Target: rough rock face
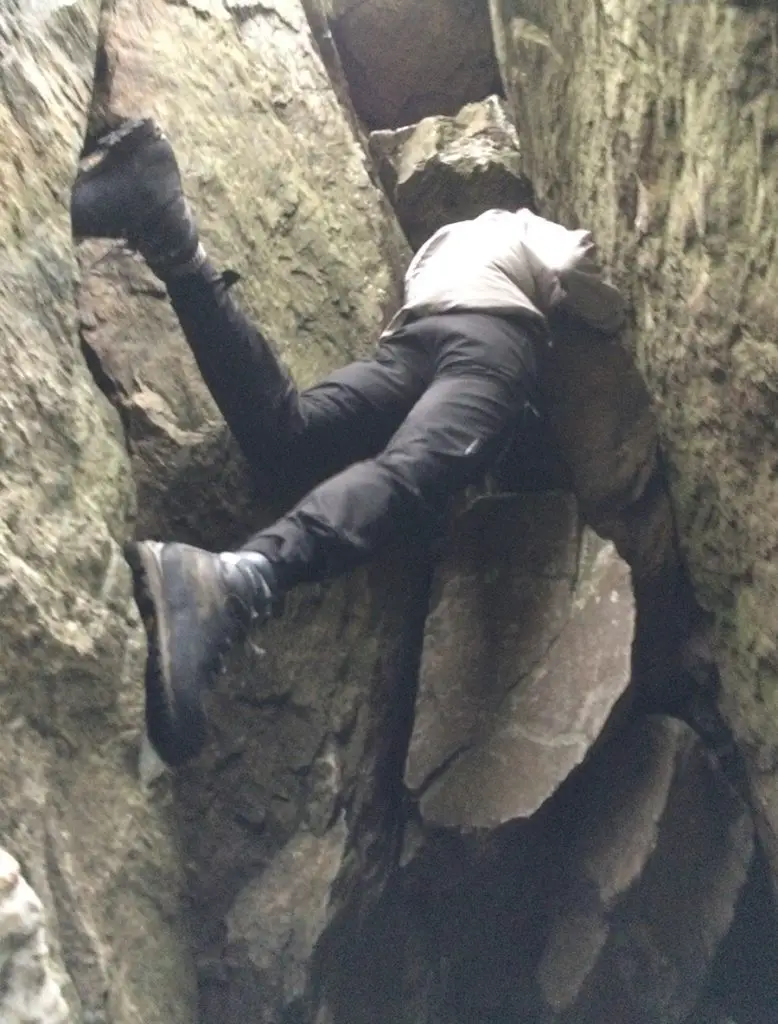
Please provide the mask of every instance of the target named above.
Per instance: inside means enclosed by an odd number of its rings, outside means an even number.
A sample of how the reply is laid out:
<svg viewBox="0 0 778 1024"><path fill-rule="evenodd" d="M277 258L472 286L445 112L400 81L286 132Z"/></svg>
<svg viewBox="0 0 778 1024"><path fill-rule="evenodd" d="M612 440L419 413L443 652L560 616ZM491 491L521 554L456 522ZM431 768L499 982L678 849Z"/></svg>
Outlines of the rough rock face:
<svg viewBox="0 0 778 1024"><path fill-rule="evenodd" d="M722 703L748 761L756 800L763 810L766 837L778 866L778 788L776 780L778 666L775 553L776 352L774 338L776 276L773 143L776 119L772 54L776 14L765 5L663 3L650 7L628 0L599 7L577 0L492 0L492 13L507 92L518 122L528 172L547 211L567 221L583 220L594 229L606 261L633 301L636 325L630 340L656 402L669 463L679 527L699 598L716 617L716 652L722 675Z"/></svg>
<svg viewBox="0 0 778 1024"><path fill-rule="evenodd" d="M409 736L414 677L428 580L423 553L409 562L404 552L393 552L385 564L328 587L310 588L291 595L283 619L263 631L238 657L213 699L212 742L200 762L178 775L178 809L198 924L195 950L200 971L201 1011L204 1021L276 1021L313 1011L312 970L321 938L343 910L377 897L399 841L401 769ZM206 245L216 263L242 272L237 299L273 339L302 386L370 349L396 300L407 253L402 233L366 170L364 153L328 81L299 3L237 9L235 4L171 5L155 0L119 0L102 19L102 68L93 111L94 130L122 115L149 113L159 118L175 145ZM214 548L234 544L271 513L244 471L159 285L136 258L105 242L81 246L83 280L80 296L82 332L97 374L122 413L139 487L138 535L186 539Z"/></svg>
<svg viewBox="0 0 778 1024"><path fill-rule="evenodd" d="M466 103L477 101L498 90L499 79L487 9L481 0L321 0L326 9L356 110L369 129L395 128L434 114L454 114Z"/></svg>
<svg viewBox="0 0 778 1024"><path fill-rule="evenodd" d="M0 703L7 731L0 763L0 832L45 906L52 950L46 963L40 911L12 860L0 875L0 958L7 923L30 939L0 970L0 1010L13 996L50 998L50 1014L66 1013L45 972L50 967L74 1022L190 1024L197 1012L183 921L191 919L202 1023L431 1024L530 1019L541 1024L679 1024L691 1008L730 920L753 854L749 814L689 729L661 717L622 729L624 698L664 678L678 651L658 645L677 611L678 559L647 394L625 352L576 333L555 351L549 409L556 440L542 439L538 493L482 498L455 519L433 576L427 551L397 550L367 572L292 594L285 613L240 652L210 699L213 737L201 761L176 775L174 828L165 773L147 796L136 779L143 647L120 550L132 504L131 465L140 498L137 533L229 545L274 512L233 448L155 279L121 246L82 245L79 312L83 353L125 428L91 383L75 341L65 200L87 120L97 33L97 5L78 0L59 9L22 2L0 17L0 38L10 43L2 64L0 245L11 272L0 281L0 344L7 347L0 477L0 591L8 637L0 657ZM217 261L244 273L239 299L272 335L303 385L368 348L395 302L407 253L397 225L371 180L357 132L329 82L298 0L262 6L226 0L117 0L103 9L88 138L123 114L157 114L176 144L207 245ZM489 141L495 165L499 139L474 111L431 132L451 153L451 132L463 130L461 181L479 171L466 155ZM495 478L528 487L526 449L504 459ZM636 585L633 604L624 561L579 526L578 513L615 541ZM181 873L173 836L183 847L192 916L181 913ZM482 45L459 23L445 38L453 47ZM3 985L18 978L28 950L34 970L21 990ZM514 166L515 137L501 121L507 166ZM339 7L341 27L371 7ZM15 899L26 903L31 921L14 918ZM575 489L578 505L548 488Z"/></svg>
<svg viewBox="0 0 778 1024"><path fill-rule="evenodd" d="M17 861L4 850L0 849L0 975L3 981L0 991L0 1018L6 1024L66 1024L68 1017L68 1007L62 995L57 969L50 959L45 930L44 911L40 900L24 879Z"/></svg>
<svg viewBox="0 0 778 1024"><path fill-rule="evenodd" d="M636 685L628 695L638 706L680 706L693 674L711 668L704 652L688 649L697 613L681 565L650 396L627 350L560 316L552 324L557 342L543 369L548 429L530 437L504 460L496 475L503 486L573 486L586 520L612 539L629 562L638 602L637 635L631 652L631 603L618 562L626 621L615 620L614 636L598 635L596 599L588 609L575 602L571 625L540 660L536 678L549 685L509 684L526 667L527 647L570 614L569 593L552 569L531 580L521 571L530 550L541 564L555 525L544 509L548 495L476 503L460 521L437 574L425 636L415 723L405 780L418 799L420 833L407 833L405 878L388 893L383 911L391 922L366 952L365 1020L376 991L384 992L386 1020L394 1020L397 989L405 984L408 1020L454 1020L459 1012L493 1020L500 997L518 1018L572 1022L601 1020L648 1021L682 1020L693 1009L713 953L727 931L751 856L749 815L688 731L671 722L646 738L637 728L623 738L625 757L636 761L624 774L637 815L626 824L608 804L604 781L620 755L611 754L602 777L586 768L570 785L591 812L586 834L603 835L601 856L613 858L603 869L620 895L604 890L595 910L585 872L564 858L545 870L515 847L535 852L576 832L551 796L590 746L632 676ZM484 143L464 127L483 117L488 104L471 106L458 120L435 118L403 130L372 133L371 144L407 235L416 246L441 222L471 215L482 197L478 163L468 157ZM649 863L656 809L670 801L672 763L691 746L717 779L716 798L698 809L700 857L718 830L717 815L732 816L736 829L710 865L726 879L719 898L696 886L678 921L696 915L705 937L665 948L663 935L648 935L645 922L675 897L668 884L658 893ZM544 896L568 872L570 889L561 888L574 910L558 909L565 923L549 924L546 949L535 979L521 975L528 951L491 934L502 924L512 936L529 932L541 943ZM506 182L516 153L515 134L487 132L490 160ZM376 980L377 963L387 945L406 930L413 935ZM605 695L593 732L576 729L576 700L583 716ZM657 872L670 875L679 852L675 839L668 839ZM700 782L696 767L678 770L689 801ZM468 924L453 953L445 938L460 915ZM462 841L441 826L491 827ZM619 851L615 838L622 830L647 846ZM503 996L495 996L495 961L504 973ZM426 190L419 202L404 182L421 182ZM505 880L518 872L522 891L505 889ZM451 167L457 174L457 193L445 188ZM639 960L642 989L628 982ZM469 982L450 983L454 963ZM408 909L419 901L425 908L423 922ZM439 954L448 966L440 975L431 966ZM540 978L542 1006L529 995ZM597 665L596 652L615 657ZM440 885L450 871L458 881Z"/></svg>
<svg viewBox="0 0 778 1024"><path fill-rule="evenodd" d="M293 1012L308 1020L328 1001L315 992L316 973L326 978L349 972L348 965L318 948L343 915L351 916L378 899L397 853L402 806L400 780L410 727L415 669L427 592L423 564L395 551L392 566L377 566L371 575L360 574L328 588L303 588L290 597L284 619L266 629L238 659L213 702L213 742L199 762L179 777L179 793L183 832L191 866L192 894L200 923L198 944L203 1020L230 1024L247 1019L274 1022Z"/></svg>
<svg viewBox="0 0 778 1024"><path fill-rule="evenodd" d="M566 466L567 484L576 494L584 521L613 543L630 566L637 603L637 633L633 667L634 695L644 707L676 710L709 667L701 655L688 653L689 638L698 627L698 609L690 591L677 540L673 513L658 445L658 426L649 394L633 359L619 343L606 339L584 325L557 315L550 321L556 341L543 366L544 405L548 428L517 447L500 470L503 478L520 480L540 451L546 465L549 449Z"/></svg>
<svg viewBox="0 0 778 1024"><path fill-rule="evenodd" d="M429 824L489 828L534 815L585 757L631 680L634 610L629 569L612 549L586 530L581 536L576 503L569 495L552 493L480 499L455 521L433 588L436 595L427 620L414 725L405 777L411 791L418 794L421 817Z"/></svg>
<svg viewBox="0 0 778 1024"><path fill-rule="evenodd" d="M191 1024L194 984L180 912L182 880L164 785L152 794L141 791L137 770L142 704L141 634L120 545L126 537L134 490L117 417L91 380L79 349L75 328L68 195L86 123L97 40L98 0L39 5L23 0L0 10L0 264L0 360L4 366L0 404L0 607L3 637L0 653L0 717L4 726L0 753L0 836L46 907L52 959L63 979L63 992L73 1020Z"/></svg>
<svg viewBox="0 0 778 1024"><path fill-rule="evenodd" d="M370 136L370 148L375 157L381 178L412 247L417 250L438 228L455 220L473 217L490 208L515 209L532 201L531 184L522 172L518 136L499 97L493 96L481 102L469 104L452 117L429 117L416 124L394 130L374 131Z"/></svg>

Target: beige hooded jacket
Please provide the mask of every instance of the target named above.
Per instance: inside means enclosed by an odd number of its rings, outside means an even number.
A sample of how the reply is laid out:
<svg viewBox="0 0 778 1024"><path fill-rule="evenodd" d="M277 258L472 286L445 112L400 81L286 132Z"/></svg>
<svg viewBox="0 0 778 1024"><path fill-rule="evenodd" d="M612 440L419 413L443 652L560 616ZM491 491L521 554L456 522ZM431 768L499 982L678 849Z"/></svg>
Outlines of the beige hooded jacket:
<svg viewBox="0 0 778 1024"><path fill-rule="evenodd" d="M521 208L517 211L490 210L474 219L450 224L437 231L417 252L405 276L405 304L386 328L385 335L403 324L411 314L417 317L455 311L479 311L500 314L524 314L544 324L547 313L562 305L605 333L615 333L625 320L625 302L616 288L604 281L595 258L595 246L588 230L570 230Z"/></svg>

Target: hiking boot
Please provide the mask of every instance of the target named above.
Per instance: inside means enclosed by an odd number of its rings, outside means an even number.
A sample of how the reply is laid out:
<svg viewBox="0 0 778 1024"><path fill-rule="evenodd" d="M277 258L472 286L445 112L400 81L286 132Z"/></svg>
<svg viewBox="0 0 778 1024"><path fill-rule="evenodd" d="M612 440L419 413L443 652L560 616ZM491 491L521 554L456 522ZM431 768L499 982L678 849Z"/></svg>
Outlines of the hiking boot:
<svg viewBox="0 0 778 1024"><path fill-rule="evenodd" d="M202 695L221 668L222 659L231 645L244 638L251 624L258 619L264 621L271 613L275 597L275 576L271 563L261 554L250 552L215 554L188 545L175 543L144 542L127 546L126 555L134 576L135 597L147 632L148 656L146 671L146 721L149 737L158 754L168 765L177 766L197 756L206 741L207 721Z"/></svg>
<svg viewBox="0 0 778 1024"><path fill-rule="evenodd" d="M98 140L95 150L86 158L73 186L71 197L71 222L75 237L121 238L142 255L155 273L163 276L202 262L204 258L194 218L184 195L179 169L172 146L152 119L124 121L120 127Z"/></svg>

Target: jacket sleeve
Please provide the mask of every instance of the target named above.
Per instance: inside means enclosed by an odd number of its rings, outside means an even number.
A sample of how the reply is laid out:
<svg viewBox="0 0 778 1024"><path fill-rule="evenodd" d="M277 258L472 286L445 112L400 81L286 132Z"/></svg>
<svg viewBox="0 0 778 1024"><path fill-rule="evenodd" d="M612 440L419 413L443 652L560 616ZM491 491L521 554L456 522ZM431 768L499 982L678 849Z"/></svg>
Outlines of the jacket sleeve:
<svg viewBox="0 0 778 1024"><path fill-rule="evenodd" d="M619 290L604 280L596 256L596 248L590 232L582 230L573 231L534 215L527 225L525 244L542 267L539 275L542 282L541 289L548 302L546 311L561 307L580 316L594 327L606 333L616 333L623 325L626 318L626 303Z"/></svg>
<svg viewBox="0 0 778 1024"><path fill-rule="evenodd" d="M626 318L626 303L619 290L604 280L596 258L595 244L590 240L585 251L574 263L559 270L559 278L563 294L560 305L577 314L598 329L607 333L616 333L624 325Z"/></svg>

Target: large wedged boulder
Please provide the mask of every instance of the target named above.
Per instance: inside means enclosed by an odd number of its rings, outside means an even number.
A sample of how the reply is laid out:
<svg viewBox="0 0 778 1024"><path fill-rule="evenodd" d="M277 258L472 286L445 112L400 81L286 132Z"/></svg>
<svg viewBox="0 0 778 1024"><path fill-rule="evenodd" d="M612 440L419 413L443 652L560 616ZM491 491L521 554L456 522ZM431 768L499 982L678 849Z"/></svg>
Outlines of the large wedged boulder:
<svg viewBox="0 0 778 1024"><path fill-rule="evenodd" d="M518 123L527 169L547 213L570 223L583 222L594 230L605 262L633 303L635 324L629 340L656 404L672 487L677 525L700 601L716 618L715 651L723 680L721 702L747 760L756 800L766 823L765 838L778 866L778 788L774 769L778 747L776 573L775 392L775 175L772 153L776 116L770 58L776 15L765 5L658 3L649 8L635 0L621 0L603 7L576 0L491 0L493 23L508 99Z"/></svg>
<svg viewBox="0 0 778 1024"><path fill-rule="evenodd" d="M142 721L142 635L121 548L135 496L118 419L89 376L77 340L68 200L89 109L98 30L98 0L74 0L66 3L13 3L0 9L0 325L0 603L0 717L4 726L0 753L0 836L43 903L51 955L71 1020L99 1020L111 1024L191 1024L196 990L181 911L182 874L173 834L166 786L146 794L139 784L137 764Z"/></svg>
<svg viewBox="0 0 778 1024"><path fill-rule="evenodd" d="M399 129L372 132L368 140L381 178L412 248L417 249L437 230L448 223L477 216L490 208L517 209L532 201L531 183L522 172L519 138L502 101L495 95L480 102L468 104L451 117L435 116Z"/></svg>
<svg viewBox="0 0 778 1024"><path fill-rule="evenodd" d="M552 493L479 499L453 523L433 586L434 597L426 625L414 726L405 774L406 784L418 797L421 816L427 824L492 829L509 821L531 818L586 757L631 682L634 607L629 569L612 548L587 530L581 533L576 502L570 495Z"/></svg>
<svg viewBox="0 0 778 1024"><path fill-rule="evenodd" d="M288 597L284 617L263 629L236 658L210 700L212 726L209 745L199 762L176 774L177 807L197 934L201 1016L205 1022L281 1021L296 1013L308 1020L321 1007L314 990L321 947L341 916L378 897L400 840L402 766L410 730L415 675L428 583L425 555L396 550L381 564L330 585L300 589ZM205 244L216 264L235 268L243 275L235 297L275 343L302 387L370 349L398 299L408 246L366 170L364 152L331 86L299 2L272 8L217 3L172 5L156 0L118 0L103 17L102 62L93 115L94 127L125 115L152 114L163 124L175 146ZM82 335L97 375L122 414L139 488L138 535L184 539L215 548L237 544L284 502L251 481L200 376L161 287L137 258L110 243L89 242L80 246ZM345 966L324 958L319 973L335 974Z"/></svg>

